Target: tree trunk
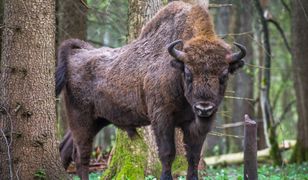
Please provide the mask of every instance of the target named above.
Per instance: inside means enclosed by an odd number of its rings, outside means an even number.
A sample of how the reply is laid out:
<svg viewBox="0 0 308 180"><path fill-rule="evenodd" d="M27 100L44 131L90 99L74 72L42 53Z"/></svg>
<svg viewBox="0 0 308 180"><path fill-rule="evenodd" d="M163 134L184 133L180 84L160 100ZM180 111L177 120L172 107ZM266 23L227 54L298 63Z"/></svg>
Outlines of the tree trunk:
<svg viewBox="0 0 308 180"><path fill-rule="evenodd" d="M235 21L234 34L245 33L242 35L235 36L235 42L246 45L247 53L245 59L245 64L253 64L253 50L252 45L253 37L252 28L253 16L252 11L253 13L253 1L251 0L248 3L247 0L241 0L235 2L236 16ZM234 97L241 97L246 98L253 99L253 74L254 76L253 70L255 70L247 65L243 70L238 71L235 75L233 86L234 92ZM238 122L242 120L245 114L247 114L252 117L254 116L254 106L253 102L247 100L241 99L233 99L233 104L232 121L233 123ZM231 152L238 152L242 150L242 139L237 139L233 138L232 141ZM230 133L237 135L243 135L243 126L232 128Z"/></svg>
<svg viewBox="0 0 308 180"><path fill-rule="evenodd" d="M308 1L292 1L292 26L293 56L293 69L295 80L295 87L297 102L298 119L297 132L297 143L293 152L292 161L300 163L301 162L308 161L308 93L308 65L307 61L308 53L308 36L305 36L306 31L308 28L307 18L308 6Z"/></svg>
<svg viewBox="0 0 308 180"><path fill-rule="evenodd" d="M155 15L162 6L163 1L159 0L129 0L128 17L128 42L130 42L138 37L140 33L143 26L147 22Z"/></svg>
<svg viewBox="0 0 308 180"><path fill-rule="evenodd" d="M0 26L4 25L3 24L3 19L4 5L4 0L0 0ZM2 47L1 45L2 41L2 29L4 28L0 28L0 57L1 57ZM1 58L0 59L0 65L1 63Z"/></svg>
<svg viewBox="0 0 308 180"><path fill-rule="evenodd" d="M29 0L21 2L16 0L5 1L4 23L5 27L3 33L3 49L1 67L1 108L0 115L1 119L0 124L1 135L0 144L1 162L0 166L2 179L33 179L37 178L52 179L65 179L65 173L60 163L60 157L58 153L58 146L55 135L56 127L54 74L55 52L55 6L54 1L48 0L43 1L39 0Z"/></svg>
<svg viewBox="0 0 308 180"><path fill-rule="evenodd" d="M86 23L87 19L87 8L80 1L72 0L57 0L57 9L56 14L57 22L56 45L57 48L62 41L71 38L75 38L83 40L86 40L87 31L87 27ZM67 128L67 118L64 99L63 99L61 94L57 103L57 123L60 125L57 134L62 137Z"/></svg>
<svg viewBox="0 0 308 180"><path fill-rule="evenodd" d="M262 78L260 84L261 88L260 95L260 103L262 111L264 125L266 125L266 130L268 135L268 139L270 147L270 154L273 160L275 165L281 165L282 161L282 157L278 146L276 131L276 127L277 127L273 117L271 104L269 96L270 92L271 82L271 56L270 36L268 26L268 22L265 18L264 16L264 12L263 8L268 3L262 4L261 4L259 0L254 0L256 7L257 10L260 17L263 32L264 50L263 52L264 56L264 69L262 69Z"/></svg>

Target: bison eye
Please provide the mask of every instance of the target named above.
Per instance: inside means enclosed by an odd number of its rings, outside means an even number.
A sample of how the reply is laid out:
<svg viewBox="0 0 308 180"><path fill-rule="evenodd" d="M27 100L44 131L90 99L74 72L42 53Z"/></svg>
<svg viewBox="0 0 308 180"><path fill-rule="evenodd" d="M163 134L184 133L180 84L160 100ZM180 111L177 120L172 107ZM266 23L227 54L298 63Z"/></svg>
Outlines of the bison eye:
<svg viewBox="0 0 308 180"><path fill-rule="evenodd" d="M184 74L185 80L188 82L186 83L191 83L192 81L192 77L193 79L191 71L186 67L185 66Z"/></svg>
<svg viewBox="0 0 308 180"><path fill-rule="evenodd" d="M228 70L224 70L223 73L219 78L219 82L221 85L225 84L228 79Z"/></svg>

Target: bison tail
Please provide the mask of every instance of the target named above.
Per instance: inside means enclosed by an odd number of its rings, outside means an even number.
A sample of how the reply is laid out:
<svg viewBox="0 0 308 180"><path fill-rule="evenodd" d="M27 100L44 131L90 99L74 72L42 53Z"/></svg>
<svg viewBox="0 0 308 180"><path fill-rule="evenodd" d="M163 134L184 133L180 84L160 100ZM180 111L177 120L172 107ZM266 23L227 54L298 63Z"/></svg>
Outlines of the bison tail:
<svg viewBox="0 0 308 180"><path fill-rule="evenodd" d="M69 57L72 53L72 50L75 49L93 49L93 47L89 44L81 40L77 39L70 39L65 41L61 44L61 45L58 50L57 64L55 76L56 86L56 96L58 96L61 92L63 88L66 84L67 78L67 66Z"/></svg>
<svg viewBox="0 0 308 180"><path fill-rule="evenodd" d="M60 145L59 149L62 163L63 167L67 170L67 169L70 164L74 159L76 154L74 146L73 141L72 135L70 131L68 131L65 135L63 140L60 144Z"/></svg>

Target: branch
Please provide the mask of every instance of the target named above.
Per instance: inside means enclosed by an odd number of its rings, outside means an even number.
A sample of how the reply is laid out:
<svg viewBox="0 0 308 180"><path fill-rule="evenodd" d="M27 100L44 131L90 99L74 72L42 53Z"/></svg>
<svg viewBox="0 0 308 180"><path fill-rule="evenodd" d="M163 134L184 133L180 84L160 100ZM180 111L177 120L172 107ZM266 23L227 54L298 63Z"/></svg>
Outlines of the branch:
<svg viewBox="0 0 308 180"><path fill-rule="evenodd" d="M243 136L236 135L228 134L221 133L219 132L212 131L207 134L220 137L230 137L239 139L243 139L245 137Z"/></svg>
<svg viewBox="0 0 308 180"><path fill-rule="evenodd" d="M273 23L281 35L284 41L284 43L286 47L290 54L292 54L292 52L286 37L284 32L282 28L281 27L278 22L272 19L268 19L267 21Z"/></svg>
<svg viewBox="0 0 308 180"><path fill-rule="evenodd" d="M11 156L11 152L10 151L13 139L12 134L13 130L13 126L11 116L10 114L5 107L0 105L0 113L4 114L8 116L8 120L10 125L9 133L10 141L9 141L2 128L3 128L4 126L4 122L0 129L2 135L4 139L5 144L7 147L7 154L8 158L10 175L10 179L13 180L13 165ZM1 138L1 134L0 136Z"/></svg>
<svg viewBox="0 0 308 180"><path fill-rule="evenodd" d="M224 154L222 155L207 157L203 159L206 163L206 165L216 166L221 165L241 164L243 163L244 155L243 151L238 153ZM268 149L265 149L257 151L257 158L258 162L270 161L270 148L266 148ZM290 149L295 146L296 142L295 140L286 140L281 144L279 146L279 150L281 151L285 151Z"/></svg>
<svg viewBox="0 0 308 180"><path fill-rule="evenodd" d="M227 7L231 7L234 5L230 4L209 4L209 8L216 8Z"/></svg>
<svg viewBox="0 0 308 180"><path fill-rule="evenodd" d="M291 17L291 11L289 7L284 0L281 0L281 2L284 7L288 12Z"/></svg>
<svg viewBox="0 0 308 180"><path fill-rule="evenodd" d="M5 144L7 148L7 153L9 165L8 164L9 168L10 174L10 179L13 180L13 175L12 164L12 160L10 152L10 146L7 138L5 134L1 128L0 130L2 134L2 136L4 139Z"/></svg>
<svg viewBox="0 0 308 180"><path fill-rule="evenodd" d="M90 8L84 1L85 0L80 0L80 1L87 9L91 9Z"/></svg>
<svg viewBox="0 0 308 180"><path fill-rule="evenodd" d="M297 101L293 100L292 101L287 104L287 105L284 109L282 114L279 119L279 121L274 125L277 126L280 124L281 124L281 123L284 119L286 115L291 109L292 105Z"/></svg>
<svg viewBox="0 0 308 180"><path fill-rule="evenodd" d="M281 83L280 87L279 88L275 94L274 99L273 97L273 102L272 109L274 113L277 106L278 101L280 97L280 96L284 90L284 89L286 85L285 83Z"/></svg>

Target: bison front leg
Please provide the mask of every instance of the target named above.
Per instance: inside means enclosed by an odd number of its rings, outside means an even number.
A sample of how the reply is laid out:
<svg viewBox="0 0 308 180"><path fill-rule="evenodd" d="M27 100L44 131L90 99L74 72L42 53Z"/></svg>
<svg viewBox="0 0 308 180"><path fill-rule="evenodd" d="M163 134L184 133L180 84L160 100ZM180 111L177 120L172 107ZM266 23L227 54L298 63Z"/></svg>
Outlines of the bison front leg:
<svg viewBox="0 0 308 180"><path fill-rule="evenodd" d="M188 162L187 179L188 180L198 180L198 165L199 163L202 146L205 139L206 135L199 135L199 137L194 137L189 133L191 132L183 130L184 136L184 140L186 152L186 157Z"/></svg>
<svg viewBox="0 0 308 180"><path fill-rule="evenodd" d="M163 180L172 180L171 168L173 160L174 160L176 151L175 152L174 132L174 126L171 125L167 126L164 125L160 126L153 126L157 144L159 157L162 165L162 171L160 179Z"/></svg>

